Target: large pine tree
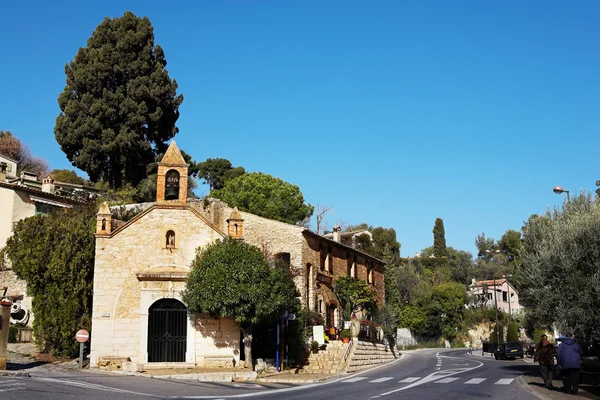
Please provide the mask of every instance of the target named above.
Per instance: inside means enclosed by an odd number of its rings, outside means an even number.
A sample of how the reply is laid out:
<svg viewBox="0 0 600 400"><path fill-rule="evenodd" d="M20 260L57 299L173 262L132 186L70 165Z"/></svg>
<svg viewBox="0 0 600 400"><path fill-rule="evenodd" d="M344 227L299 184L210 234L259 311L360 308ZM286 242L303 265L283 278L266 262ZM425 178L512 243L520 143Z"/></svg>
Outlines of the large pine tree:
<svg viewBox="0 0 600 400"><path fill-rule="evenodd" d="M57 141L72 164L88 173L91 181L105 180L111 188L117 189L128 183L136 185L146 177L146 167L154 162L156 156L166 150L166 142L175 136L178 131L175 124L179 116L179 108L184 96L176 94L177 83L169 77L166 67L167 63L162 48L154 43L154 35L152 25L147 17L140 18L127 11L121 18L107 18L98 26L87 42L87 47L80 48L73 61L65 67L67 83L58 100L61 111L57 118L54 131Z"/></svg>

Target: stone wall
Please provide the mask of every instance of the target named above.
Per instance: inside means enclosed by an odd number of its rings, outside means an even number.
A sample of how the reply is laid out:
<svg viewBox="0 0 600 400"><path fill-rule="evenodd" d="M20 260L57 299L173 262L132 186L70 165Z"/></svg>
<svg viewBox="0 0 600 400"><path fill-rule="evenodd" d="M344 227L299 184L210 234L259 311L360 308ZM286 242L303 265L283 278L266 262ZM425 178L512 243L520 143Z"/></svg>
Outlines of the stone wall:
<svg viewBox="0 0 600 400"><path fill-rule="evenodd" d="M101 357L127 357L134 366L147 362L147 327L148 309L156 301L162 298L180 298L186 282L169 280L166 276L171 272L185 276L196 254L196 249L222 238L216 231L209 227L191 211L183 208L175 209L154 208L110 237L97 237L91 341L91 365L96 366ZM196 323L189 322L186 362L192 362L206 355L229 355L231 359L240 358L235 353L239 347L239 328L230 322L223 322L214 338L207 340L195 329ZM166 248L166 233L170 230L175 231L175 248ZM139 280L137 274L162 275L161 281Z"/></svg>

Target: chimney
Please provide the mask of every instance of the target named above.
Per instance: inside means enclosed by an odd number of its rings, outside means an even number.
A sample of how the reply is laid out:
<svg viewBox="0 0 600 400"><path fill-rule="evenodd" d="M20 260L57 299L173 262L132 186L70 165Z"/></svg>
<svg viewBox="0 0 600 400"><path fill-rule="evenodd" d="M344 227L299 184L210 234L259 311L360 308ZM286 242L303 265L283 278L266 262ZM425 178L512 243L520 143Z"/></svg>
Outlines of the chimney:
<svg viewBox="0 0 600 400"><path fill-rule="evenodd" d="M55 193L55 190L54 179L49 176L42 180L42 192L53 194Z"/></svg>
<svg viewBox="0 0 600 400"><path fill-rule="evenodd" d="M6 180L7 164L3 162L1 162L0 165L0 182L5 182Z"/></svg>
<svg viewBox="0 0 600 400"><path fill-rule="evenodd" d="M337 225L333 227L333 240L338 243L342 242L341 241L341 227L338 225Z"/></svg>

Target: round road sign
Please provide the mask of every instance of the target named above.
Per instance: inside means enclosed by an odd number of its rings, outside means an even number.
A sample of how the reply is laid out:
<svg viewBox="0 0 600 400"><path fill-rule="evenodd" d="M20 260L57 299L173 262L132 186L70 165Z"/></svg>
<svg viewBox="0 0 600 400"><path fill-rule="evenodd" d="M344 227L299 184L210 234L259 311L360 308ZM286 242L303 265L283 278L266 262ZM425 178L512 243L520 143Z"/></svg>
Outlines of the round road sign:
<svg viewBox="0 0 600 400"><path fill-rule="evenodd" d="M83 343L89 340L89 334L87 330L82 329L77 332L75 337L78 342Z"/></svg>

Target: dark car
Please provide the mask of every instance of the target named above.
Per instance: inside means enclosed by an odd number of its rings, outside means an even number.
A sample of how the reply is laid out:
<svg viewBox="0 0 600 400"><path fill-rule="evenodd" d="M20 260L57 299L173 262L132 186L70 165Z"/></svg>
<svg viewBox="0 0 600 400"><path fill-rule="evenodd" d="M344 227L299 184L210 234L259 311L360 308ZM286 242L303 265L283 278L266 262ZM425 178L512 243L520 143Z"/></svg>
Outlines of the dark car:
<svg viewBox="0 0 600 400"><path fill-rule="evenodd" d="M524 356L523 346L518 342L508 342L498 345L495 350L494 355L496 360L501 359L516 358L518 357L523 358Z"/></svg>

